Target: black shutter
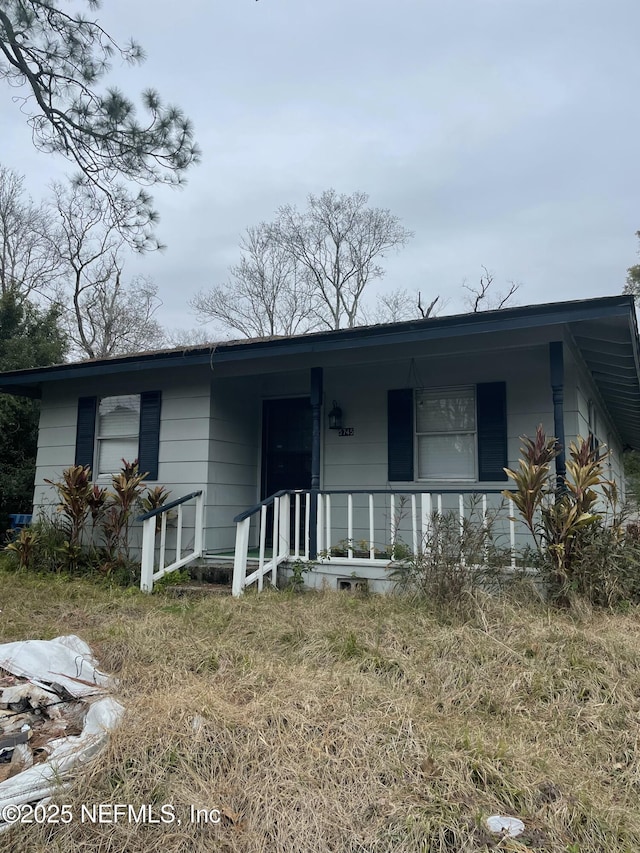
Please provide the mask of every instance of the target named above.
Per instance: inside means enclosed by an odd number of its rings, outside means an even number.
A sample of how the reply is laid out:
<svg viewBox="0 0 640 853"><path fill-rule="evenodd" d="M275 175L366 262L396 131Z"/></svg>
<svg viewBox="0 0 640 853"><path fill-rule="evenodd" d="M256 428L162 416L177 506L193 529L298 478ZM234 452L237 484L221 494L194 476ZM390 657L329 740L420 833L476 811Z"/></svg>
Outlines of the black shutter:
<svg viewBox="0 0 640 853"><path fill-rule="evenodd" d="M508 465L507 452L507 431L506 386L504 382L477 384L478 467L479 481L505 481L509 479L503 469Z"/></svg>
<svg viewBox="0 0 640 853"><path fill-rule="evenodd" d="M148 472L148 481L153 481L158 479L159 436L160 424L161 391L150 391L141 394L138 464L140 472Z"/></svg>
<svg viewBox="0 0 640 853"><path fill-rule="evenodd" d="M97 401L97 397L81 397L78 401L75 459L75 465L89 466L93 470L93 463L95 439L96 415Z"/></svg>
<svg viewBox="0 0 640 853"><path fill-rule="evenodd" d="M414 452L413 389L388 390L388 481L413 481Z"/></svg>

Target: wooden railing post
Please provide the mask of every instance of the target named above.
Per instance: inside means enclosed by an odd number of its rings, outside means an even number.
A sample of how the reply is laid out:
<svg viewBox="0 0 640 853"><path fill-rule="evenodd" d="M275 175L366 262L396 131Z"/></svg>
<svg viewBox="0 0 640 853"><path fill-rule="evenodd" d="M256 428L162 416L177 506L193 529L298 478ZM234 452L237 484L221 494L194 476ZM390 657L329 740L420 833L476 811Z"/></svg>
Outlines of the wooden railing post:
<svg viewBox="0 0 640 853"><path fill-rule="evenodd" d="M237 524L236 539L234 557L234 566L232 586L232 595L236 597L240 596L243 592L245 583L250 527L250 517L245 519Z"/></svg>
<svg viewBox="0 0 640 853"><path fill-rule="evenodd" d="M300 556L300 534L301 512L301 492L295 492L294 503L295 507L294 512L294 558L298 559Z"/></svg>
<svg viewBox="0 0 640 853"><path fill-rule="evenodd" d="M202 492L196 497L195 514L194 549L194 554L198 557L202 556L204 549L204 492Z"/></svg>
<svg viewBox="0 0 640 853"><path fill-rule="evenodd" d="M305 522L305 527L308 528L308 542L309 546L308 553L308 558L312 560L316 559L318 555L318 523L319 501L319 494L316 489L312 489L309 493L308 504L308 516Z"/></svg>
<svg viewBox="0 0 640 853"><path fill-rule="evenodd" d="M143 535L141 561L141 576L140 587L143 592L151 593L153 588L153 582L155 547L156 523L155 517L144 520L143 525Z"/></svg>
<svg viewBox="0 0 640 853"><path fill-rule="evenodd" d="M290 515L291 507L289 494L283 494L280 499L280 517L279 534L278 557L287 558L290 554L290 541L291 537L290 524Z"/></svg>

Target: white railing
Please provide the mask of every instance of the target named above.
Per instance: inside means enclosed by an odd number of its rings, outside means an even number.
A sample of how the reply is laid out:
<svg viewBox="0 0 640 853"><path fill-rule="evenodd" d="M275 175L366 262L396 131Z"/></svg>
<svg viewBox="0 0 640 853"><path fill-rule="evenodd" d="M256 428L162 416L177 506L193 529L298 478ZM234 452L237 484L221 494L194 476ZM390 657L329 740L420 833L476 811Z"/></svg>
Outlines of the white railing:
<svg viewBox="0 0 640 853"><path fill-rule="evenodd" d="M144 592L152 592L154 582L169 572L182 568L202 556L204 548L204 502L203 491L199 490L184 496L145 514L137 519L143 523L140 588ZM188 504L194 505L193 530L193 548L183 555L184 512L183 507ZM173 541L168 544L167 525L169 514L177 509L175 519L175 537L171 537ZM174 557L172 563L166 563L167 551L173 551ZM159 544L156 542L159 533ZM156 569L156 555L158 568Z"/></svg>
<svg viewBox="0 0 640 853"><path fill-rule="evenodd" d="M277 566L290 558L290 493L282 491L277 493L234 519L237 523L232 588L232 595L239 596L249 586L256 582L259 592L263 589L265 575L270 574L272 587L277 587ZM249 545L252 518L258 516L258 547L257 568L248 575L247 572ZM271 558L267 559L266 546L268 519L268 508L273 506ZM294 537L299 548L299 524ZM297 506L299 514L299 500Z"/></svg>
<svg viewBox="0 0 640 853"><path fill-rule="evenodd" d="M237 525L232 593L237 597L253 582L262 590L265 575L270 573L272 586L276 586L278 565L289 560L345 563L354 566L387 566L391 560L405 557L408 549L416 555L426 548L434 532L434 519L446 513L458 513L460 533L473 512L476 521L486 527L498 507L489 505L491 497L501 499L501 490L478 491L470 490L427 492L378 490L280 491L235 518ZM513 569L516 564L516 525L508 506L500 511L508 559ZM267 559L265 547L269 506L273 506L273 547L271 557ZM257 568L247 575L251 542L257 550Z"/></svg>

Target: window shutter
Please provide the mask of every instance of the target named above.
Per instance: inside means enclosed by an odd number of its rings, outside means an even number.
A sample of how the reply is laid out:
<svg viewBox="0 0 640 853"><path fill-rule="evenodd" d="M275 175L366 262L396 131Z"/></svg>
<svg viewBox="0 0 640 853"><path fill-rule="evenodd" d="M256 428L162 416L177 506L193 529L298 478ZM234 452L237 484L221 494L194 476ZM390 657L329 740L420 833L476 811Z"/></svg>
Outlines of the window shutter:
<svg viewBox="0 0 640 853"><path fill-rule="evenodd" d="M161 391L152 391L141 393L140 420L138 462L140 472L148 472L148 481L158 480L159 435L160 425Z"/></svg>
<svg viewBox="0 0 640 853"><path fill-rule="evenodd" d="M413 389L388 390L388 481L413 481L414 448L413 401Z"/></svg>
<svg viewBox="0 0 640 853"><path fill-rule="evenodd" d="M506 383L502 382L477 384L478 470L479 481L507 481L507 476L503 469L508 465L507 452L507 423L506 400Z"/></svg>
<svg viewBox="0 0 640 853"><path fill-rule="evenodd" d="M83 397L78 399L75 459L75 465L89 466L93 470L94 455L97 398L95 397Z"/></svg>

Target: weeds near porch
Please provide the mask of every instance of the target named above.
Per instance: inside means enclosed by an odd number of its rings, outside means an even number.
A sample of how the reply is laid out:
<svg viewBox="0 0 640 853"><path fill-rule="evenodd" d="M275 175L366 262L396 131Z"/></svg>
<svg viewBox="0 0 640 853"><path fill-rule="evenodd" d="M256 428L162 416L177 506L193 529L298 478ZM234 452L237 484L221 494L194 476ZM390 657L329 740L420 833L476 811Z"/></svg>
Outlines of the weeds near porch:
<svg viewBox="0 0 640 853"><path fill-rule="evenodd" d="M401 556L389 565L389 578L394 580L399 591L424 597L437 604L459 606L467 593L472 593L481 589L487 591L497 590L504 582L504 570L511 562L510 550L499 546L495 528L499 509L483 515L479 501L473 501L469 515L462 520L457 512L449 511L442 513L435 512L431 515L427 532L421 541L418 553L414 554L399 541L395 549Z"/></svg>

